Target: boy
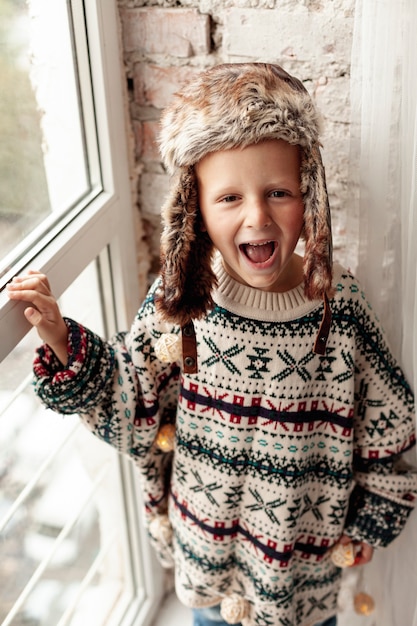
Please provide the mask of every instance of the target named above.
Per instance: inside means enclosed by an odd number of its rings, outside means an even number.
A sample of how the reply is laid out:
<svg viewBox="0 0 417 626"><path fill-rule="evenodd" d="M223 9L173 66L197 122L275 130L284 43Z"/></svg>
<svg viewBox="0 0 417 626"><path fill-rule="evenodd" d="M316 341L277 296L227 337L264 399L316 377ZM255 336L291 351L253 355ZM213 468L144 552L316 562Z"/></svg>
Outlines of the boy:
<svg viewBox="0 0 417 626"><path fill-rule="evenodd" d="M357 565L369 561L374 547L388 545L401 531L414 505L417 488L415 475L401 464L401 454L414 446L413 395L386 343L375 316L355 278L331 260L331 227L324 172L319 149L318 115L302 83L274 64L237 64L212 67L177 94L162 119L161 150L165 164L174 177L171 194L165 206L161 275L139 310L130 332L105 342L73 321L62 318L45 276L34 272L11 283L9 297L33 303L25 313L46 344L39 349L35 364L36 390L47 406L64 413L79 412L91 430L131 456L141 475L150 537L164 565L175 565L177 595L185 604L195 609L195 626L231 623L247 626L334 626L340 570L331 559L331 547L353 541ZM300 236L306 241L304 258L294 252ZM171 454L168 440L175 421L175 450Z"/></svg>

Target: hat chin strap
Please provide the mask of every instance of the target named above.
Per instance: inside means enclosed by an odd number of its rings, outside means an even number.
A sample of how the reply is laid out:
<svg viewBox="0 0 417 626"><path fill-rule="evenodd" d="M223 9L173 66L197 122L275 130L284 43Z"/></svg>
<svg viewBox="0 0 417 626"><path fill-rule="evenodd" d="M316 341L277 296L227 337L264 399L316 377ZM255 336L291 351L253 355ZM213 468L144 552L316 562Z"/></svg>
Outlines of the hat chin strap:
<svg viewBox="0 0 417 626"><path fill-rule="evenodd" d="M182 344L183 366L184 373L190 374L194 374L198 372L197 349L196 337L194 325L192 319L189 322L181 327Z"/></svg>
<svg viewBox="0 0 417 626"><path fill-rule="evenodd" d="M313 348L313 352L319 355L325 355L327 343L330 331L331 326L332 316L328 296L324 292L323 297L324 308L322 320Z"/></svg>

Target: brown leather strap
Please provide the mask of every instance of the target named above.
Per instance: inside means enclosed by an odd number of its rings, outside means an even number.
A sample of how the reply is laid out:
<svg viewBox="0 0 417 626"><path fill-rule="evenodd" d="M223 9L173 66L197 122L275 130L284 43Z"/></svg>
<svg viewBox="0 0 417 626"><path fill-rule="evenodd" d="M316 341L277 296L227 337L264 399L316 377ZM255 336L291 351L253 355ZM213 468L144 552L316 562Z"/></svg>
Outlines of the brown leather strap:
<svg viewBox="0 0 417 626"><path fill-rule="evenodd" d="M324 307L323 316L322 320L316 339L313 350L316 354L325 355L326 351L326 347L330 331L331 326L332 316L329 301L326 293L323 295Z"/></svg>
<svg viewBox="0 0 417 626"><path fill-rule="evenodd" d="M191 374L197 373L198 369L197 354L197 344L194 326L192 320L182 327L182 342L183 364L184 373Z"/></svg>

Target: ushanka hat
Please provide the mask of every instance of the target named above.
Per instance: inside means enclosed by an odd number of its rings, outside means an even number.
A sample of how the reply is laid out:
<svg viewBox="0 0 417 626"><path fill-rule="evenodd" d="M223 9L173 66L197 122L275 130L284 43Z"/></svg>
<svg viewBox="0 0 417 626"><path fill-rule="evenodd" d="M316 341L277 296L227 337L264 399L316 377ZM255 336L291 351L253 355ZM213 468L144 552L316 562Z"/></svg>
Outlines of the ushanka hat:
<svg viewBox="0 0 417 626"><path fill-rule="evenodd" d="M164 318L182 326L205 315L213 307L212 294L216 281L212 268L213 245L202 225L198 202L197 182L194 167L205 155L213 152L246 146L270 139L281 139L301 148L301 189L304 205L304 224L303 235L305 239L304 272L304 286L307 299L322 298L331 291L332 269L332 241L329 205L319 140L319 116L310 96L301 82L287 73L278 65L262 63L239 63L218 65L200 73L175 95L171 104L165 111L161 119L160 150L167 171L174 177L170 194L162 210L163 228L161 243L161 266L162 286L157 298L157 306Z"/></svg>

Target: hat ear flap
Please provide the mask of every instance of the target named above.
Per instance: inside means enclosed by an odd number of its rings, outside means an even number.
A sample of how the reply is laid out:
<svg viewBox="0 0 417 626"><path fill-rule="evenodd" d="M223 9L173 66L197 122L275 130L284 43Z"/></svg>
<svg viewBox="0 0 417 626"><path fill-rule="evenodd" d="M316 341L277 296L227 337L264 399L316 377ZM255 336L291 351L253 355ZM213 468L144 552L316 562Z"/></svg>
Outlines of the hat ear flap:
<svg viewBox="0 0 417 626"><path fill-rule="evenodd" d="M201 318L213 306L212 291L216 283L216 278L211 267L214 248L209 236L204 230L198 204L197 183L194 166L180 168L177 174L177 180L171 185L171 192L162 212L164 226L161 238L161 272L162 284L156 295L156 305L165 320L183 325L193 319Z"/></svg>
<svg viewBox="0 0 417 626"><path fill-rule="evenodd" d="M318 145L313 145L310 152L304 151L301 167L301 189L304 200L304 229L305 243L304 266L304 276L305 294L310 300L322 298L324 294L332 296L332 242L331 217L326 184L325 173Z"/></svg>

